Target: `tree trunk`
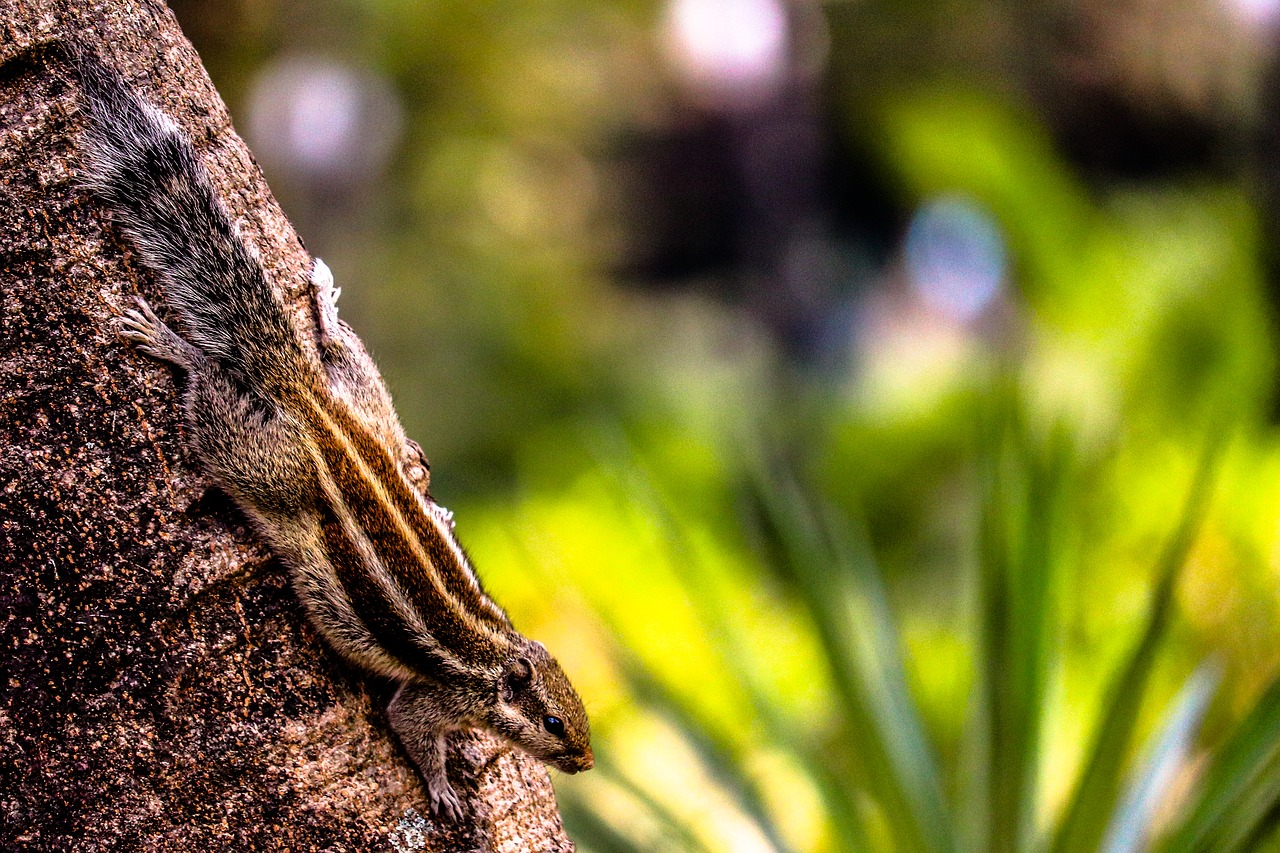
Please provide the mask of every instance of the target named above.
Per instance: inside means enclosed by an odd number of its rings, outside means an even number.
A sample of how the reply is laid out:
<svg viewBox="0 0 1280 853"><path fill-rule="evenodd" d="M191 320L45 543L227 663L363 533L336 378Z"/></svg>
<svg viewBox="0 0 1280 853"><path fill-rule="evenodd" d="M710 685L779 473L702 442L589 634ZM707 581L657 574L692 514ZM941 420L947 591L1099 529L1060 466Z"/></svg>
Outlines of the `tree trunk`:
<svg viewBox="0 0 1280 853"><path fill-rule="evenodd" d="M190 133L230 211L299 315L305 316L307 252L275 202L189 43L165 6L146 0L0 0L0 509L0 848L41 850L569 850L545 768L481 733L456 736L449 767L469 818L458 827L441 827L429 816L418 777L391 737L383 712L389 685L369 683L335 657L308 626L282 566L269 557L225 498L212 491L183 451L174 382L168 371L117 341L109 320L136 293L163 302L97 204L74 183L81 120L78 84L58 45L71 38L88 42Z"/></svg>

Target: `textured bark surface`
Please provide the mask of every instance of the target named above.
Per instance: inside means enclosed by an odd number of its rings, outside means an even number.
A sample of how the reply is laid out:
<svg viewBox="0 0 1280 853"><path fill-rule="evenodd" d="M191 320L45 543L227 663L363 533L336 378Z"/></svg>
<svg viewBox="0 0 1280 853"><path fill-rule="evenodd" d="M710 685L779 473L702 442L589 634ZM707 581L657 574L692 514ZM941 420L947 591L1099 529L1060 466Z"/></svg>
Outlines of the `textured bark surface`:
<svg viewBox="0 0 1280 853"><path fill-rule="evenodd" d="M275 202L193 51L165 6L141 0L0 0L0 848L42 850L569 850L543 766L481 734L457 736L449 769L469 812L467 825L444 830L428 817L420 782L389 733L382 710L390 690L341 664L307 625L282 567L254 542L238 514L199 475L182 447L174 381L168 371L118 342L108 321L137 292L161 301L94 203L74 185L79 87L56 46L68 37L86 40L189 132L230 209L303 322L311 323L303 298L308 255Z"/></svg>

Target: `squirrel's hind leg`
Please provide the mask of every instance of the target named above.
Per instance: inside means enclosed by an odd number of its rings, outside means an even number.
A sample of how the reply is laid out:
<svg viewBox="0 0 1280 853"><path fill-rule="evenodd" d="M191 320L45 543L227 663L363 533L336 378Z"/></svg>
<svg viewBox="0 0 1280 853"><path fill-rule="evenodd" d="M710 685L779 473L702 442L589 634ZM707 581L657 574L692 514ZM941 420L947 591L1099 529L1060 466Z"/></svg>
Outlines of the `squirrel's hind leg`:
<svg viewBox="0 0 1280 853"><path fill-rule="evenodd" d="M283 414L271 399L249 396L220 365L161 321L143 298L136 298L136 307L125 311L116 322L118 334L145 354L179 367L188 376L182 406L187 439L210 476L250 514L282 518L296 515L305 499L317 491L314 461L304 450L308 445L300 424Z"/></svg>
<svg viewBox="0 0 1280 853"><path fill-rule="evenodd" d="M117 330L121 338L132 343L142 352L154 358L171 364L190 373L205 361L205 356L199 349L184 339L158 318L145 299L136 296L134 308L128 309L115 321Z"/></svg>

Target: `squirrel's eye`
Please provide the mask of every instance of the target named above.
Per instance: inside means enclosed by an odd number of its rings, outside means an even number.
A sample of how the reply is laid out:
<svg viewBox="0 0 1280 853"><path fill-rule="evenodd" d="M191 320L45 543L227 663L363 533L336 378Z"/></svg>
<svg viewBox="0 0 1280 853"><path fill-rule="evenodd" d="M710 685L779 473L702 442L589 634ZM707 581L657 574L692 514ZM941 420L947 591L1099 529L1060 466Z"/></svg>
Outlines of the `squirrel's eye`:
<svg viewBox="0 0 1280 853"><path fill-rule="evenodd" d="M565 731L563 721L557 717L551 716L545 716L543 722L545 729L550 733L558 737L563 736Z"/></svg>

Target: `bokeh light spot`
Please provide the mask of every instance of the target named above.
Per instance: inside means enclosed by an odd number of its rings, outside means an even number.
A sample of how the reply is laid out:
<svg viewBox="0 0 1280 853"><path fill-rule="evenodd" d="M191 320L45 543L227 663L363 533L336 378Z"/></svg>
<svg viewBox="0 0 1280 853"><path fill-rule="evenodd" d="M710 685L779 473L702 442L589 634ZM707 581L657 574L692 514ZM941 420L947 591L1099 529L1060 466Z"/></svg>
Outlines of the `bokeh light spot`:
<svg viewBox="0 0 1280 853"><path fill-rule="evenodd" d="M1004 242L997 224L985 210L969 199L956 196L942 196L926 202L916 213L908 230L905 249L906 270L913 293L930 308L959 323L968 323L980 316L1000 292L1005 275L1006 257Z"/></svg>
<svg viewBox="0 0 1280 853"><path fill-rule="evenodd" d="M775 92L783 79L788 65L788 24L786 12L779 0L671 0L666 11L665 36L671 61L681 80L695 95L715 106L730 107L754 103Z"/></svg>
<svg viewBox="0 0 1280 853"><path fill-rule="evenodd" d="M265 68L255 81L249 101L249 132L257 152L269 164L308 181L334 185L355 185L369 180L383 169L399 140L402 122L400 103L387 81L375 74L326 59L287 57Z"/></svg>

